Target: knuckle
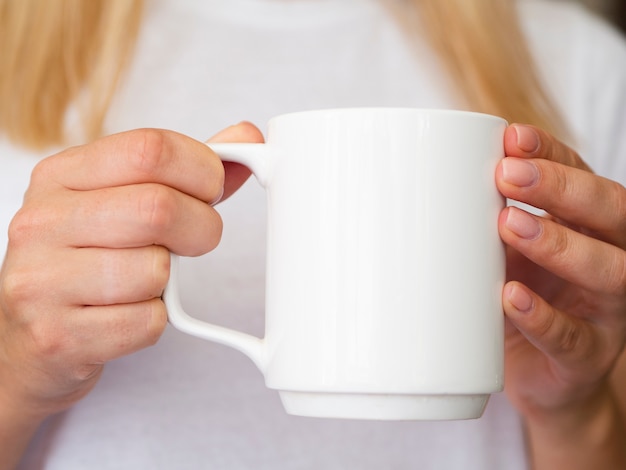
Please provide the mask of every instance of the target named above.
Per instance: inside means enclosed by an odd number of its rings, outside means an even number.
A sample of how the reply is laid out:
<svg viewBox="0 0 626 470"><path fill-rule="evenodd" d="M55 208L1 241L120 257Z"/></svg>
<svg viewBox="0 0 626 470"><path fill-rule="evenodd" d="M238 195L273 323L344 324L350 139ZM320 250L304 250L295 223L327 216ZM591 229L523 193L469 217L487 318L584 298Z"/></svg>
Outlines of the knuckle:
<svg viewBox="0 0 626 470"><path fill-rule="evenodd" d="M23 245L27 240L31 239L34 228L34 224L38 219L29 211L23 208L18 211L10 222L7 230L8 242L8 246L13 247L18 247Z"/></svg>
<svg viewBox="0 0 626 470"><path fill-rule="evenodd" d="M103 365L98 363L93 364L81 364L76 367L73 372L73 377L75 381L80 383L90 381L99 376L103 369Z"/></svg>
<svg viewBox="0 0 626 470"><path fill-rule="evenodd" d="M545 315L540 315L534 325L534 332L537 337L547 337L553 330L554 325L555 321L555 314L547 314Z"/></svg>
<svg viewBox="0 0 626 470"><path fill-rule="evenodd" d="M566 353L581 352L586 348L581 348L583 336L581 328L576 323L568 321L560 328L556 342L559 351Z"/></svg>
<svg viewBox="0 0 626 470"><path fill-rule="evenodd" d="M542 316L535 326L535 331L538 338L542 338L549 351L559 354L564 354L570 356L573 354L580 354L585 355L588 349L585 344L586 335L581 322L577 322L570 318L560 318L558 312L549 312Z"/></svg>
<svg viewBox="0 0 626 470"><path fill-rule="evenodd" d="M68 348L71 336L63 333L62 328L58 325L53 325L48 322L42 321L34 321L28 323L27 327L28 335L34 354L47 360L50 360L59 355Z"/></svg>
<svg viewBox="0 0 626 470"><path fill-rule="evenodd" d="M572 241L568 229L558 225L557 230L549 231L550 235L544 238L545 243L544 248L554 262L559 265L565 268L575 261L574 257L570 256L572 248Z"/></svg>
<svg viewBox="0 0 626 470"><path fill-rule="evenodd" d="M38 186L50 181L53 174L53 170L52 170L54 158L52 157L48 157L38 162L34 167L31 173L31 186Z"/></svg>
<svg viewBox="0 0 626 470"><path fill-rule="evenodd" d="M85 150L85 146L73 146L67 148L63 151L42 159L35 164L31 172L29 190L34 188L47 187L52 183L59 183L58 178L63 174L64 168L62 164L63 158L69 156L81 153Z"/></svg>
<svg viewBox="0 0 626 470"><path fill-rule="evenodd" d="M550 168L551 182L551 193L559 195L561 197L567 197L570 186L568 180L568 168L562 165L554 164Z"/></svg>
<svg viewBox="0 0 626 470"><path fill-rule="evenodd" d="M177 205L172 194L172 191L164 186L155 184L146 185L146 186L141 196L138 200L139 219L143 225L158 233L170 227L175 219Z"/></svg>
<svg viewBox="0 0 626 470"><path fill-rule="evenodd" d="M3 304L15 308L26 303L32 303L37 296L40 290L36 287L37 283L34 278L33 273L29 271L10 269L3 276L0 288L0 295ZM11 307L8 311L12 311Z"/></svg>
<svg viewBox="0 0 626 470"><path fill-rule="evenodd" d="M139 173L150 176L156 174L162 166L165 153L164 150L167 138L164 131L156 129L139 129L128 133L130 151L129 154L130 162Z"/></svg>
<svg viewBox="0 0 626 470"><path fill-rule="evenodd" d="M9 246L14 247L22 246L35 238L36 234L45 232L49 215L47 211L24 206L15 215L11 221L8 228L8 240Z"/></svg>

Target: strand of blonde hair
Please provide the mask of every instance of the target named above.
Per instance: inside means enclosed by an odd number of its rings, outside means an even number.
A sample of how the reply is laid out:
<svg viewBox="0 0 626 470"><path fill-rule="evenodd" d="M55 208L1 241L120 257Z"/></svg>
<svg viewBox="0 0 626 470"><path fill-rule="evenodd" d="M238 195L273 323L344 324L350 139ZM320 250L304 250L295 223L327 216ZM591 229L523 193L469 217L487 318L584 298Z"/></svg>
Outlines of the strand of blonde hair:
<svg viewBox="0 0 626 470"><path fill-rule="evenodd" d="M568 132L564 122L540 78L521 28L515 0L413 0L420 13L422 27L426 30L428 39L451 75L453 82L471 109L501 116L509 121L533 124L545 129L562 138L567 138Z"/></svg>
<svg viewBox="0 0 626 470"><path fill-rule="evenodd" d="M13 141L31 147L42 147L63 142L65 138L66 112L73 103L78 110L83 134L88 138L93 138L101 132L103 121L121 74L127 63L137 34L141 16L142 2L134 0L0 0L0 43L3 51L0 57L0 128Z"/></svg>

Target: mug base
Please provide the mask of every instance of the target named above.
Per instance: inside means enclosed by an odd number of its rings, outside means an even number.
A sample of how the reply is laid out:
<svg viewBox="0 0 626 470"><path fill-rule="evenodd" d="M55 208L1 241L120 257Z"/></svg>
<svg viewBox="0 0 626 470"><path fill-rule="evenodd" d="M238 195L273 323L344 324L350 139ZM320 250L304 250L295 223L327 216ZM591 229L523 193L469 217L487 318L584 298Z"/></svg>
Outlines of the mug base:
<svg viewBox="0 0 626 470"><path fill-rule="evenodd" d="M310 417L376 420L458 420L479 418L482 414L489 398L489 394L453 395L440 395L372 394L328 393L285 391L279 391L280 397L287 414Z"/></svg>

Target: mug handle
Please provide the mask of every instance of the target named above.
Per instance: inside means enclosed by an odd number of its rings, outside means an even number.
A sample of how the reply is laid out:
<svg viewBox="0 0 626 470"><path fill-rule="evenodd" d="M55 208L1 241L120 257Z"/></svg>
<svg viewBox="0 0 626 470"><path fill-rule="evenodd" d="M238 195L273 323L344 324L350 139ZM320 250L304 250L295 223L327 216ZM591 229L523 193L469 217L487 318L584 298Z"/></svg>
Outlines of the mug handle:
<svg viewBox="0 0 626 470"><path fill-rule="evenodd" d="M187 314L182 307L178 283L179 261L178 255L170 253L170 276L162 296L164 302L166 306L169 322L176 328L184 333L231 347L247 355L263 373L265 367L265 345L264 340L255 336L199 320ZM217 143L208 146L224 161L240 163L248 167L262 186L266 189L270 176L270 157L267 144Z"/></svg>

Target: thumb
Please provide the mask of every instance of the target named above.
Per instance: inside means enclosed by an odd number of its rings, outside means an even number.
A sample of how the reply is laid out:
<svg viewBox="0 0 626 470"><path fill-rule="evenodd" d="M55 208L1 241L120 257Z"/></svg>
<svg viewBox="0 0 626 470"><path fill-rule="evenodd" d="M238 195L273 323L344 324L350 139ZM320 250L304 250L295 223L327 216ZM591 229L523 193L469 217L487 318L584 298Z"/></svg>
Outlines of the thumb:
<svg viewBox="0 0 626 470"><path fill-rule="evenodd" d="M209 139L206 143L263 143L264 139L260 130L255 126L248 122L243 122L226 128L222 130ZM247 180L252 172L246 167L238 163L230 162L223 162L225 171L224 190L223 194L219 202L225 200L237 190Z"/></svg>

